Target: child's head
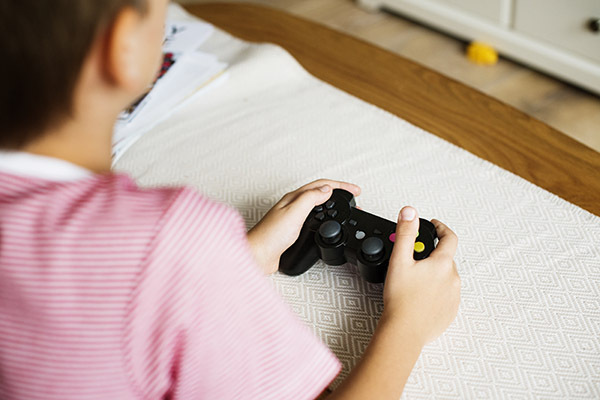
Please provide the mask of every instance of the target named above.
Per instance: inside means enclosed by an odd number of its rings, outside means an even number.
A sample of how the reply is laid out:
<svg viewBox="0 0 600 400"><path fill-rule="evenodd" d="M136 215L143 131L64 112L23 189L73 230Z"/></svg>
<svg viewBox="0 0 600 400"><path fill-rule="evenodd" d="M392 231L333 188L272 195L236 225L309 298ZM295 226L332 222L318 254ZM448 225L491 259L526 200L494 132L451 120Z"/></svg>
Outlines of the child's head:
<svg viewBox="0 0 600 400"><path fill-rule="evenodd" d="M20 148L79 113L86 112L85 105L91 103L82 99L96 91L117 111L136 98L154 77L160 58L160 46L162 41L166 0L2 0L0 4L0 38L2 50L1 74L3 82L0 98L0 148Z"/></svg>

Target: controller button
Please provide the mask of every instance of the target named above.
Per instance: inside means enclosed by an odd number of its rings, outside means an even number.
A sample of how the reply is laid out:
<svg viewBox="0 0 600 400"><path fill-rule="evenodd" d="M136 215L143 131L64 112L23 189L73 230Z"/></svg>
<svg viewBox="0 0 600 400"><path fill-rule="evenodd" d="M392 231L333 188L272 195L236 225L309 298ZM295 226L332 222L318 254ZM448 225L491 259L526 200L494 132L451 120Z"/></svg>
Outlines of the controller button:
<svg viewBox="0 0 600 400"><path fill-rule="evenodd" d="M319 206L321 205L314 207L314 211L316 212L320 212L323 211L323 206Z"/></svg>
<svg viewBox="0 0 600 400"><path fill-rule="evenodd" d="M338 212L337 210L328 210L327 213L328 216L332 218L335 218L337 216Z"/></svg>
<svg viewBox="0 0 600 400"><path fill-rule="evenodd" d="M352 226L357 226L357 221L352 219L351 219L347 222Z"/></svg>
<svg viewBox="0 0 600 400"><path fill-rule="evenodd" d="M373 233L377 235L381 235L383 233L378 229L374 229Z"/></svg>
<svg viewBox="0 0 600 400"><path fill-rule="evenodd" d="M341 239L342 235L342 228L341 224L334 220L330 220L323 223L319 228L319 234L325 243L329 244L333 244L337 242Z"/></svg>
<svg viewBox="0 0 600 400"><path fill-rule="evenodd" d="M383 255L384 245L383 241L379 238L375 237L368 237L362 244L361 249L364 255L367 260L372 261L376 260Z"/></svg>
<svg viewBox="0 0 600 400"><path fill-rule="evenodd" d="M420 231L418 231L416 237L418 238L420 234Z"/></svg>
<svg viewBox="0 0 600 400"><path fill-rule="evenodd" d="M425 249L425 244L421 242L415 242L414 248L415 252L420 253L422 253Z"/></svg>
<svg viewBox="0 0 600 400"><path fill-rule="evenodd" d="M356 239L361 240L365 238L366 234L365 232L358 230L357 232L356 230L355 237Z"/></svg>
<svg viewBox="0 0 600 400"><path fill-rule="evenodd" d="M330 200L325 203L325 207L328 209L332 209L335 205L335 201L331 200Z"/></svg>
<svg viewBox="0 0 600 400"><path fill-rule="evenodd" d="M389 240L393 243L395 242L396 235L395 231L393 234L392 232L389 236Z"/></svg>
<svg viewBox="0 0 600 400"><path fill-rule="evenodd" d="M325 218L325 214L322 212L317 213L314 217L315 219L319 221L323 221Z"/></svg>

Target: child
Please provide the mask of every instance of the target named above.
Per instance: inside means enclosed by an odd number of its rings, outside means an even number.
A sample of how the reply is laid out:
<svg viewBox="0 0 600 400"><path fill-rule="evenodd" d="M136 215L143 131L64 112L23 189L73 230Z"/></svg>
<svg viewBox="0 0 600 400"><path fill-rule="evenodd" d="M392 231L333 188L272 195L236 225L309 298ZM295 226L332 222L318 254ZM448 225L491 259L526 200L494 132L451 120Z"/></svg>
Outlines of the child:
<svg viewBox="0 0 600 400"><path fill-rule="evenodd" d="M137 97L152 80L158 68L167 0L16 0L0 2L0 22L5 86L1 92L0 190L0 399L176 399L201 398L304 399L316 397L338 373L341 364L291 313L261 274L275 272L280 255L298 236L303 221L314 206L328 199L333 188L344 188L358 196L360 189L352 184L327 180L314 181L287 195L247 234L240 217L230 208L213 202L190 189L140 189L126 175L110 173L112 127L119 112ZM406 207L400 211L396 242L384 290L384 310L372 341L359 364L331 398L398 398L423 345L441 334L457 314L460 284L453 260L458 239L443 223L434 220L441 242L429 258L416 263L411 256L419 219L414 208Z"/></svg>

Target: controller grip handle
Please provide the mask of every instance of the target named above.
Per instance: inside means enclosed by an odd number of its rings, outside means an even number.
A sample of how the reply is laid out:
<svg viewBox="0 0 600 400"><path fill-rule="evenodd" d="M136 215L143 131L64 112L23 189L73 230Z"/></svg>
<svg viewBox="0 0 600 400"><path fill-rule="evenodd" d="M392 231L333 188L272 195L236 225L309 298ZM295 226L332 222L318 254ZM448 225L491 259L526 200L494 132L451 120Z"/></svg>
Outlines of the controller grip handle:
<svg viewBox="0 0 600 400"><path fill-rule="evenodd" d="M314 232L301 231L300 235L296 242L284 252L281 256L279 264L279 271L287 275L294 276L302 274L312 267L319 259L319 255L317 247L314 240Z"/></svg>

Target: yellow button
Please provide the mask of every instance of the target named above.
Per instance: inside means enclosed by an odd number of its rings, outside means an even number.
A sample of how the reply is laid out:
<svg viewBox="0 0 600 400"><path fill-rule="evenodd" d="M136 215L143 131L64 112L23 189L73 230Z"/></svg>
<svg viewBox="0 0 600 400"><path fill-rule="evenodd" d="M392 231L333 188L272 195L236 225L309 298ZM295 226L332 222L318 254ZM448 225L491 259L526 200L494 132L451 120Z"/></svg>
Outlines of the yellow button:
<svg viewBox="0 0 600 400"><path fill-rule="evenodd" d="M424 251L425 250L425 246L424 243L420 242L415 242L414 249L417 253L420 253Z"/></svg>

